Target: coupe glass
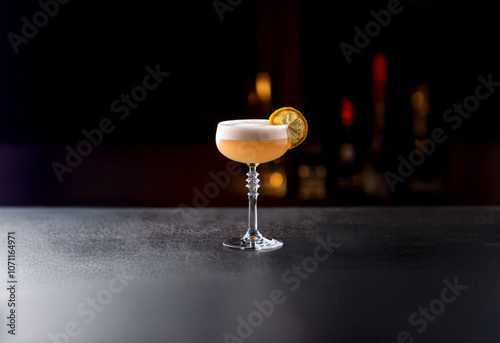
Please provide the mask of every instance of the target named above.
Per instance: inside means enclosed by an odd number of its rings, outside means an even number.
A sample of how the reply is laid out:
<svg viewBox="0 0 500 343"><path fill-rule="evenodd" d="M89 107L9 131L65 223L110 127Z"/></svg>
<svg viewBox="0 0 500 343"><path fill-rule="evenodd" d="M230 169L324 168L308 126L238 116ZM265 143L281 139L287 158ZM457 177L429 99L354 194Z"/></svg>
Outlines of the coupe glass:
<svg viewBox="0 0 500 343"><path fill-rule="evenodd" d="M244 236L235 238L231 238L223 242L224 246L231 248L246 250L255 250L276 249L283 246L283 242L278 240L265 238L258 230L257 209L257 202L259 183L257 168L259 164L275 160L280 157L288 150L289 142L288 126L286 124L282 125L273 125L268 123L268 120L252 119L245 120L231 120L218 123L216 135L216 143L219 150L226 157L237 162L248 164L249 169L247 181L249 209L248 216L248 229Z"/></svg>

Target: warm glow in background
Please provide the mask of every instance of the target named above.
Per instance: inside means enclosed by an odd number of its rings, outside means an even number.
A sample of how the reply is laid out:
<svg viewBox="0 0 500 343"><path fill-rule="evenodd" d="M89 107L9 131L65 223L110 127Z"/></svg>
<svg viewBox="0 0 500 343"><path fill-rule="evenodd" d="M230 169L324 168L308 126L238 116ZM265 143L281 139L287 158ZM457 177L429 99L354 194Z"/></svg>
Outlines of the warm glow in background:
<svg viewBox="0 0 500 343"><path fill-rule="evenodd" d="M259 166L262 206L401 205L500 204L500 136L498 128L500 87L454 130L442 114L474 93L480 76L500 81L497 52L499 3L484 4L435 1L401 1L402 10L357 53L352 54L349 64L339 46L343 42L353 45L357 26L361 31L374 18L372 13L386 9L388 1L325 3L298 1L243 1L220 18L210 1L198 2L69 2L15 53L7 37L9 32L21 33L24 17L31 18L40 8L36 1L1 1L0 92L0 205L183 206L246 206L245 165L226 184L213 178L227 171L228 160L216 150L214 135L218 121L245 118L268 118L274 109L285 106L297 107L309 120L309 136L304 143L273 162ZM85 137L81 131L96 129L103 118L110 118L117 126L59 182L51 165L55 160L64 163L68 146L75 148ZM142 83L147 67L157 67L170 74L121 121L110 105ZM402 158L407 160L414 151L413 158L425 160L391 190L384 173L398 173ZM438 127L447 135L446 141L433 147L426 141Z"/></svg>

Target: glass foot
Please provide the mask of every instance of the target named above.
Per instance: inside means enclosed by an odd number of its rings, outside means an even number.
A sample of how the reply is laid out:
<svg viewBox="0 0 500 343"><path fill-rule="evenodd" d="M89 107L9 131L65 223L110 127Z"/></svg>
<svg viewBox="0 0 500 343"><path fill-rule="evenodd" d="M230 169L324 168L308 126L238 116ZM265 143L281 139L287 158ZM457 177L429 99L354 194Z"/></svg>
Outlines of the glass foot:
<svg viewBox="0 0 500 343"><path fill-rule="evenodd" d="M244 250L265 250L278 249L283 246L283 242L275 239L271 239L263 238L255 240L247 239L243 239L240 237L238 238L232 238L225 241L223 243L224 246L230 248Z"/></svg>

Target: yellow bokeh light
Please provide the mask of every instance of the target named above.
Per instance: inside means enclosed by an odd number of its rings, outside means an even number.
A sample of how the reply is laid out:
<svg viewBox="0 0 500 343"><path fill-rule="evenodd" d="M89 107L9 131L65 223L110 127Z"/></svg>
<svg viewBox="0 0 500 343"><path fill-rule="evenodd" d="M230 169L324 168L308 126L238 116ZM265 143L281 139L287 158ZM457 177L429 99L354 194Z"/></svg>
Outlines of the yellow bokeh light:
<svg viewBox="0 0 500 343"><path fill-rule="evenodd" d="M309 177L310 173L310 169L309 166L305 165L300 165L298 169L298 173L299 177L304 178L305 178Z"/></svg>
<svg viewBox="0 0 500 343"><path fill-rule="evenodd" d="M255 91L252 91L252 92L248 94L247 99L248 103L253 106L255 106L259 104L260 102L260 100Z"/></svg>
<svg viewBox="0 0 500 343"><path fill-rule="evenodd" d="M327 170L325 166L323 165L319 165L317 166L316 167L316 176L320 178L325 178L327 174Z"/></svg>
<svg viewBox="0 0 500 343"><path fill-rule="evenodd" d="M413 108L419 109L423 107L425 104L425 96L423 92L418 90L412 93L411 101Z"/></svg>
<svg viewBox="0 0 500 343"><path fill-rule="evenodd" d="M299 190L299 197L301 200L305 200L310 198L310 191L309 189L304 187L300 187Z"/></svg>
<svg viewBox="0 0 500 343"><path fill-rule="evenodd" d="M271 78L268 72L259 72L256 78L256 90L258 98L263 102L267 102L271 101Z"/></svg>
<svg viewBox="0 0 500 343"><path fill-rule="evenodd" d="M414 91L411 96L411 104L415 114L419 115L424 117L428 115L429 111L429 90L427 84L420 84L416 86Z"/></svg>
<svg viewBox="0 0 500 343"><path fill-rule="evenodd" d="M284 179L280 172L275 172L271 174L269 182L270 182L271 187L276 188L280 187L283 183Z"/></svg>
<svg viewBox="0 0 500 343"><path fill-rule="evenodd" d="M324 187L318 187L316 190L316 195L317 199L324 199L326 196L326 188Z"/></svg>

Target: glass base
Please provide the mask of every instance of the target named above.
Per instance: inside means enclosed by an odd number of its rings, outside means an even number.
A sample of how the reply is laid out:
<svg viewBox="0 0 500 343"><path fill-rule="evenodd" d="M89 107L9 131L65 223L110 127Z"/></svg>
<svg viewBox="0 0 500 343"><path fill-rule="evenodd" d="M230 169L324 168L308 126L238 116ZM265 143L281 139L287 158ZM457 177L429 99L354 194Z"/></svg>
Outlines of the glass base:
<svg viewBox="0 0 500 343"><path fill-rule="evenodd" d="M263 238L257 240L243 239L240 237L236 238L232 238L227 240L223 242L223 245L228 248L238 249L243 250L267 250L278 249L283 246L283 242L275 239L271 239Z"/></svg>

